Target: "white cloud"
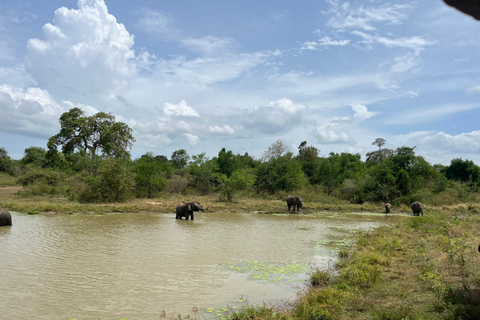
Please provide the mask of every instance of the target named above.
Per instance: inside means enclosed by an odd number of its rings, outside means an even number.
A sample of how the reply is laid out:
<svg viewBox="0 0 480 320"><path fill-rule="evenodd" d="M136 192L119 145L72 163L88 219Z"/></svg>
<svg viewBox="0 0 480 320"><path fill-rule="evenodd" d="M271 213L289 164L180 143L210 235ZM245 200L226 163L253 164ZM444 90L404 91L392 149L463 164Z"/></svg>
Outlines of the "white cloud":
<svg viewBox="0 0 480 320"><path fill-rule="evenodd" d="M27 70L33 77L38 85L59 97L66 98L76 92L77 99L94 98L108 95L113 91L124 87L137 71L134 63L133 38L122 24L117 23L115 17L109 13L103 0L78 0L78 10L62 7L55 11L55 17L52 23L45 24L43 28L43 39L30 39L27 44L28 54L26 61Z"/></svg>
<svg viewBox="0 0 480 320"><path fill-rule="evenodd" d="M235 130L228 125L219 126L217 125L215 126L209 126L208 128L209 132L218 135L231 135L235 134Z"/></svg>
<svg viewBox="0 0 480 320"><path fill-rule="evenodd" d="M353 119L357 119L361 121L368 119L378 114L377 112L369 111L368 112L368 108L364 105L360 104L355 104L357 105L352 105L351 107L354 112Z"/></svg>
<svg viewBox="0 0 480 320"><path fill-rule="evenodd" d="M192 134L186 133L185 132L184 136L187 140L189 144L193 146L199 143L200 140L198 136Z"/></svg>
<svg viewBox="0 0 480 320"><path fill-rule="evenodd" d="M335 129L336 125L331 124L327 124L322 126L316 127L312 133L314 138L317 143L324 144L354 144L357 142L349 134L341 130Z"/></svg>
<svg viewBox="0 0 480 320"><path fill-rule="evenodd" d="M327 11L323 13L329 17L327 24L329 27L342 30L347 29L361 29L367 31L377 30L374 24L379 22L391 24L398 24L407 17L406 11L410 9L409 5L388 4L378 5L374 7L367 8L363 6L355 7L348 2L340 3L340 1L328 1L333 6Z"/></svg>
<svg viewBox="0 0 480 320"><path fill-rule="evenodd" d="M45 91L38 88L29 88L25 90L9 85L0 85L0 111L2 115L0 118L0 127L2 131L36 137L48 138L56 133L54 128L58 126L58 120L60 116L66 109L60 105Z"/></svg>
<svg viewBox="0 0 480 320"><path fill-rule="evenodd" d="M196 117L200 117L200 116L192 107L188 106L186 101L182 100L179 104L175 105L167 102L164 107L164 112L165 116L179 116Z"/></svg>
<svg viewBox="0 0 480 320"><path fill-rule="evenodd" d="M351 40L347 39L335 40L328 36L325 36L317 41L309 42L304 42L300 50L318 50L320 46L321 47L336 46L345 46L349 45Z"/></svg>
<svg viewBox="0 0 480 320"><path fill-rule="evenodd" d="M442 132L421 131L419 132L412 132L408 134L396 136L394 139L399 142L404 143L401 145L415 146L417 147L416 151L420 152L425 155L426 161L435 161L432 163L441 163L447 165L453 159L459 157L465 159L467 158L476 162L480 161L480 131L474 131L466 133L462 133L457 135L452 135Z"/></svg>
<svg viewBox="0 0 480 320"><path fill-rule="evenodd" d="M341 117L335 117L328 123L321 126L316 126L312 133L313 136L318 143L323 144L347 144L351 145L356 144L356 142L352 135L347 132L352 130L362 122L378 114L377 112L368 111L368 108L364 105L360 104L356 104L351 106L353 114Z"/></svg>
<svg viewBox="0 0 480 320"><path fill-rule="evenodd" d="M418 36L397 38L389 38L376 35L367 34L367 33L359 31L352 31L352 34L356 35L364 39L360 42L367 45L376 44L381 44L387 47L394 48L399 48L412 49L416 53L422 52L426 46L435 44L435 41L428 40Z"/></svg>
<svg viewBox="0 0 480 320"><path fill-rule="evenodd" d="M242 113L240 117L241 123L247 130L254 129L268 135L283 133L287 132L296 127L301 126L304 119L304 114L308 107L300 104L295 104L290 100L286 98L283 98L276 101L270 102L267 107L259 107L253 110Z"/></svg>

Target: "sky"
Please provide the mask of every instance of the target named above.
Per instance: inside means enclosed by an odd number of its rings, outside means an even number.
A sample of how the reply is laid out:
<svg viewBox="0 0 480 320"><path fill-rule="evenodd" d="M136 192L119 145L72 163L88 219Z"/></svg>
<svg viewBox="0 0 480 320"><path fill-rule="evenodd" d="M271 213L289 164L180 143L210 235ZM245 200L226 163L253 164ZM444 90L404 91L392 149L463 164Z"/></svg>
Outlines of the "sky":
<svg viewBox="0 0 480 320"><path fill-rule="evenodd" d="M277 140L282 140L295 155L302 140L319 149L321 157L333 152L367 153L378 149L371 143L378 137L386 140L385 148L412 147L431 164L449 164L453 158L469 159L480 165L480 22L447 6L440 0L363 1L321 0L286 1L160 0L47 0L0 0L0 147L4 147L12 158L21 159L25 149L34 146L46 148L48 139L60 131L59 117L73 107L79 107L89 116L101 111L112 113L118 121L124 122L132 128L136 141L130 152L135 159L148 152L170 158L174 150L185 149L190 156L205 152L211 159L223 148L237 154L247 153L259 160L265 150Z"/></svg>

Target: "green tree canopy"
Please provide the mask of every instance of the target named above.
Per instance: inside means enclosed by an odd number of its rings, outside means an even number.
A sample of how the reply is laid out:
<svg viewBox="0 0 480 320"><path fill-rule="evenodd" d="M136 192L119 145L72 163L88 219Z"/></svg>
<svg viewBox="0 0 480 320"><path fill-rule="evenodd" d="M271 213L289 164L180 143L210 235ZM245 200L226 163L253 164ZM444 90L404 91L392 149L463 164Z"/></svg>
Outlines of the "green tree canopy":
<svg viewBox="0 0 480 320"><path fill-rule="evenodd" d="M172 164L175 169L180 169L186 167L190 158L190 157L185 149L180 149L173 152L171 158Z"/></svg>
<svg viewBox="0 0 480 320"><path fill-rule="evenodd" d="M473 161L467 160L463 160L460 158L456 158L451 161L449 166L443 169L443 171L446 177L451 180L456 180L462 182L471 182L476 183L480 182L480 167L474 164Z"/></svg>
<svg viewBox="0 0 480 320"><path fill-rule="evenodd" d="M23 158L21 159L21 163L26 165L31 164L41 167L44 167L46 164L46 157L47 151L43 148L39 147L30 147L25 149Z"/></svg>
<svg viewBox="0 0 480 320"><path fill-rule="evenodd" d="M270 193L280 190L285 191L291 191L302 188L306 184L307 180L303 171L302 170L302 166L299 161L295 158L291 152L287 152L285 155L276 157L271 157L269 161L261 163L257 168L257 178L255 184L259 190L264 190Z"/></svg>
<svg viewBox="0 0 480 320"><path fill-rule="evenodd" d="M172 168L170 162L166 161L161 157L154 157L152 153L150 151L134 161L134 168L135 176L134 180L136 184L137 189L146 189L147 197L151 199L153 194L163 189L166 184L166 178L172 174Z"/></svg>
<svg viewBox="0 0 480 320"><path fill-rule="evenodd" d="M98 152L117 158L124 157L130 157L129 150L135 141L130 127L126 124L122 122L117 122L112 114L103 112L99 112L92 116L85 116L84 112L78 108L72 108L67 112L63 113L60 118L60 132L56 135L50 138L47 146L49 150L57 150L61 145L63 154L69 154L79 150L90 152L93 161L95 161Z"/></svg>

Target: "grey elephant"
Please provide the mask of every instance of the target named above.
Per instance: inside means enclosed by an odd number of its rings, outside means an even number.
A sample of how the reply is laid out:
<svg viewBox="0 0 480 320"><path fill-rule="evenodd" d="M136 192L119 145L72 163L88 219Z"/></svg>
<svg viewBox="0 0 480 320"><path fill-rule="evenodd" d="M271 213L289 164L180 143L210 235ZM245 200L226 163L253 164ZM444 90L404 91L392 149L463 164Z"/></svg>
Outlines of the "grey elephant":
<svg viewBox="0 0 480 320"><path fill-rule="evenodd" d="M419 216L421 214L423 217L423 204L417 201L411 204L411 208L414 216Z"/></svg>
<svg viewBox="0 0 480 320"><path fill-rule="evenodd" d="M180 219L185 216L185 220L188 220L190 216L192 221L193 219L194 221L194 216L193 212L196 211L200 211L204 212L204 210L200 203L196 201L192 201L194 202L187 202L189 203L182 202L177 205L176 210L176 219Z"/></svg>
<svg viewBox="0 0 480 320"><path fill-rule="evenodd" d="M302 198L293 195L289 195L286 200L287 202L288 210L290 213L290 208L293 207L293 211L291 212L295 213L295 207L297 213L299 212L299 208L302 208L303 204Z"/></svg>
<svg viewBox="0 0 480 320"><path fill-rule="evenodd" d="M390 203L386 203L385 206L385 213L390 213L391 208L391 204Z"/></svg>
<svg viewBox="0 0 480 320"><path fill-rule="evenodd" d="M8 211L4 209L0 209L0 227L3 226L12 226L12 219L11 215Z"/></svg>

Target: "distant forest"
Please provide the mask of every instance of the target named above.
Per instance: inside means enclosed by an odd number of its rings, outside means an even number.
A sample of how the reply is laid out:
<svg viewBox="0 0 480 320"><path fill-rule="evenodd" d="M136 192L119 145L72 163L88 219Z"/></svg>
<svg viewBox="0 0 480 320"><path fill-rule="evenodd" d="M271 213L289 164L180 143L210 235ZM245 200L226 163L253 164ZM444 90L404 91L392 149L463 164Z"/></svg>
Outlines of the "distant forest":
<svg viewBox="0 0 480 320"><path fill-rule="evenodd" d="M74 108L60 116L60 132L49 139L46 149L41 147L30 147L25 150L23 158L19 160L11 159L4 147L0 147L0 175L15 177L15 184L23 185L22 196L55 195L64 196L73 201L88 202L118 202L136 198L146 198L160 197L162 193L204 194L218 193L222 201L232 201L239 196L266 196L296 193L300 195L319 194L346 200L352 203L376 202L389 202L393 204L409 204L414 201L421 201L435 205L451 204L472 201L479 189L480 181L480 167L468 160L452 159L449 166L429 164L423 157L415 155L415 147L404 146L394 150L383 147L387 141L379 137L371 144L379 149L367 153L363 162L360 154L344 153L331 153L327 156L322 156L317 148L308 145L306 141L301 142L295 155L280 139L272 144L264 153L261 159L255 159L247 153L241 155L222 148L214 158L208 158L205 153L190 156L184 148L174 151L170 157L149 152L132 161L129 150L135 141L131 129L124 123L115 121L114 115L101 112L89 117L80 109Z"/></svg>

